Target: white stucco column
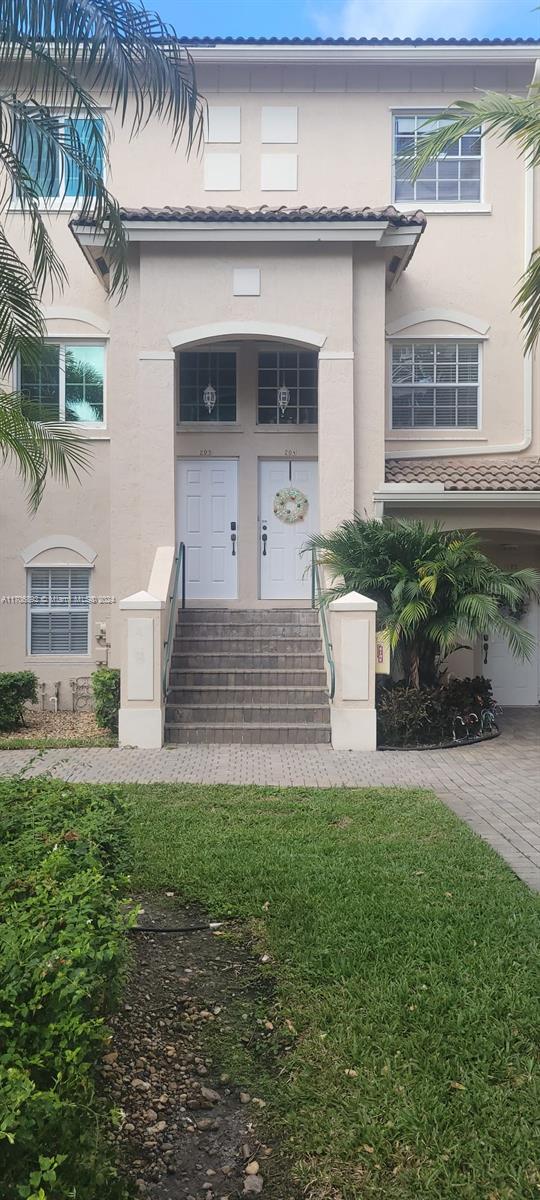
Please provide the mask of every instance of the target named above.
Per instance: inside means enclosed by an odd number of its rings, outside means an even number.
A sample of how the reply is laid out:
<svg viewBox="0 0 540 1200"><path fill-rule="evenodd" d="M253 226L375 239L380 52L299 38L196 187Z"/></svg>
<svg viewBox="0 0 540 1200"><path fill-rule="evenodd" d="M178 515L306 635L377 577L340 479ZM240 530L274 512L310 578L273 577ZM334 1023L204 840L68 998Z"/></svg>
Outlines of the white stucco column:
<svg viewBox="0 0 540 1200"><path fill-rule="evenodd" d="M352 592L330 604L330 621L336 679L335 697L331 707L332 746L336 749L372 751L377 747L375 695L376 641L376 621L377 603L358 593Z"/></svg>
<svg viewBox="0 0 540 1200"><path fill-rule="evenodd" d="M331 531L344 519L352 516L354 509L354 483L355 461L353 352L345 352L348 356L322 351L319 360L319 386L318 447L320 510L320 527L323 532Z"/></svg>
<svg viewBox="0 0 540 1200"><path fill-rule="evenodd" d="M162 698L161 675L163 633L162 635L164 602L145 590L120 600L121 676L121 697L119 715L119 746L134 746L142 748L160 748L163 743L164 709Z"/></svg>
<svg viewBox="0 0 540 1200"><path fill-rule="evenodd" d="M386 354L385 322L386 316L386 266L383 253L376 247L357 247L354 264L354 332L355 448L355 508L363 516L376 516L372 494L385 479Z"/></svg>
<svg viewBox="0 0 540 1200"><path fill-rule="evenodd" d="M141 550L143 573L145 579L152 563L156 547L175 543L175 360L174 351L169 351L154 357L139 357L138 379L140 434L140 461L139 484L140 488Z"/></svg>

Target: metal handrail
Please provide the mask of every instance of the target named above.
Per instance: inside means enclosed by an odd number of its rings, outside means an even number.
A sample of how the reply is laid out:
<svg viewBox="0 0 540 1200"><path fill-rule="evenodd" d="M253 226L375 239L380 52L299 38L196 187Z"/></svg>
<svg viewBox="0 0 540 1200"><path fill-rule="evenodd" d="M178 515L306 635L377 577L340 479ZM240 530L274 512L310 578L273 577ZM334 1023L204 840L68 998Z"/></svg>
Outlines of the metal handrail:
<svg viewBox="0 0 540 1200"><path fill-rule="evenodd" d="M174 636L174 629L176 620L179 582L181 578L181 608L185 610L185 581L186 559L186 548L184 543L180 542L177 555L175 559L175 567L173 588L169 598L170 604L169 618L167 638L164 644L164 655L162 685L162 694L165 699L167 692L168 674Z"/></svg>
<svg viewBox="0 0 540 1200"><path fill-rule="evenodd" d="M334 700L335 692L335 664L333 656L333 649L329 634L326 609L324 603L320 603L323 592L321 584L318 561L314 546L311 551L311 602L313 610L318 607L323 636L326 658L328 666L330 679L329 694L330 700Z"/></svg>

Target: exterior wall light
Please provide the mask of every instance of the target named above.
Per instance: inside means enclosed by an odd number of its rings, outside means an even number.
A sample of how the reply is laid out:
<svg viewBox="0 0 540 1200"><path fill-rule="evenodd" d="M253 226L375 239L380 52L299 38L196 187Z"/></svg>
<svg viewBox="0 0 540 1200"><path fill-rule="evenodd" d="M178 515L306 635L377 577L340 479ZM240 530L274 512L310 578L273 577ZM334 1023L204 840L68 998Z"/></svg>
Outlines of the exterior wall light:
<svg viewBox="0 0 540 1200"><path fill-rule="evenodd" d="M284 384L278 389L277 398L278 405L282 415L284 415L287 408L288 408L290 401L290 391Z"/></svg>
<svg viewBox="0 0 540 1200"><path fill-rule="evenodd" d="M209 414L211 414L216 404L217 398L216 391L210 382L209 382L203 393L203 403Z"/></svg>

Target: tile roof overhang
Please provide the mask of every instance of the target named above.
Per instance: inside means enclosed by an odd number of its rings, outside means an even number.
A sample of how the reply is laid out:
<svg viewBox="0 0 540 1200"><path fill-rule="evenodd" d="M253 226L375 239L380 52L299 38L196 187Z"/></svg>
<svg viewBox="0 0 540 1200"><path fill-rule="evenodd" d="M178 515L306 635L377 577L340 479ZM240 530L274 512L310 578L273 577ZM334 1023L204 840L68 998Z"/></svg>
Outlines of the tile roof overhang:
<svg viewBox="0 0 540 1200"><path fill-rule="evenodd" d="M401 213L393 206L352 208L345 206L334 208L324 206L270 207L265 205L253 208L229 206L222 207L170 206L159 208L120 208L120 214L130 242L254 242L371 242L386 252L388 286L392 287L408 264L426 225L426 217L422 211ZM82 220L76 216L70 223L71 230L95 272L106 283L107 265L104 251L105 233L90 219Z"/></svg>
<svg viewBox="0 0 540 1200"><path fill-rule="evenodd" d="M178 39L185 45L196 63L302 63L306 64L329 63L431 63L435 62L472 63L512 63L521 62L533 64L538 56L540 40L532 38L446 38L391 38L229 37L193 37L183 36Z"/></svg>
<svg viewBox="0 0 540 1200"><path fill-rule="evenodd" d="M383 490L388 501L394 496L399 500L408 493L417 495L421 493L435 502L438 494L450 493L456 500L458 492L462 498L496 494L521 495L527 494L532 502L540 501L540 458L531 456L486 456L477 459L466 457L387 458L385 474L386 486Z"/></svg>

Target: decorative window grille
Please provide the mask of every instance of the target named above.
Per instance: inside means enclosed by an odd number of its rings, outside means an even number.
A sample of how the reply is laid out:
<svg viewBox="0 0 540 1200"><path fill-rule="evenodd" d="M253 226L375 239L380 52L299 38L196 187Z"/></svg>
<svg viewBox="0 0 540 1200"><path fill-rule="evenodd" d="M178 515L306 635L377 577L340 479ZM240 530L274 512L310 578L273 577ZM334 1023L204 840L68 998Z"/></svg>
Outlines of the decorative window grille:
<svg viewBox="0 0 540 1200"><path fill-rule="evenodd" d="M180 353L179 372L180 416L181 422L236 422L236 356L234 352L223 351L211 352L188 352Z"/></svg>
<svg viewBox="0 0 540 1200"><path fill-rule="evenodd" d="M258 362L258 424L291 425L316 424L318 419L318 356L316 351L298 351L286 349L279 349L270 351L260 351Z"/></svg>
<svg viewBox="0 0 540 1200"><path fill-rule="evenodd" d="M29 569L30 653L38 655L84 655L89 652L90 570L81 568L54 568L40 567Z"/></svg>
<svg viewBox="0 0 540 1200"><path fill-rule="evenodd" d="M481 197L481 176L482 144L480 127L451 144L443 154L425 166L416 180L411 179L411 161L401 156L416 156L421 139L427 133L444 126L445 120L429 114L414 114L394 116L394 201L442 201L479 201Z"/></svg>
<svg viewBox="0 0 540 1200"><path fill-rule="evenodd" d="M479 366L479 344L471 341L459 342L443 341L434 343L422 342L396 342L392 347L392 428L478 428Z"/></svg>
<svg viewBox="0 0 540 1200"><path fill-rule="evenodd" d="M37 357L19 358L19 389L28 402L30 414L43 421L62 421L75 422L89 425L102 423L104 418L104 381L105 349L102 344L87 344L72 342L46 342L39 349Z"/></svg>

